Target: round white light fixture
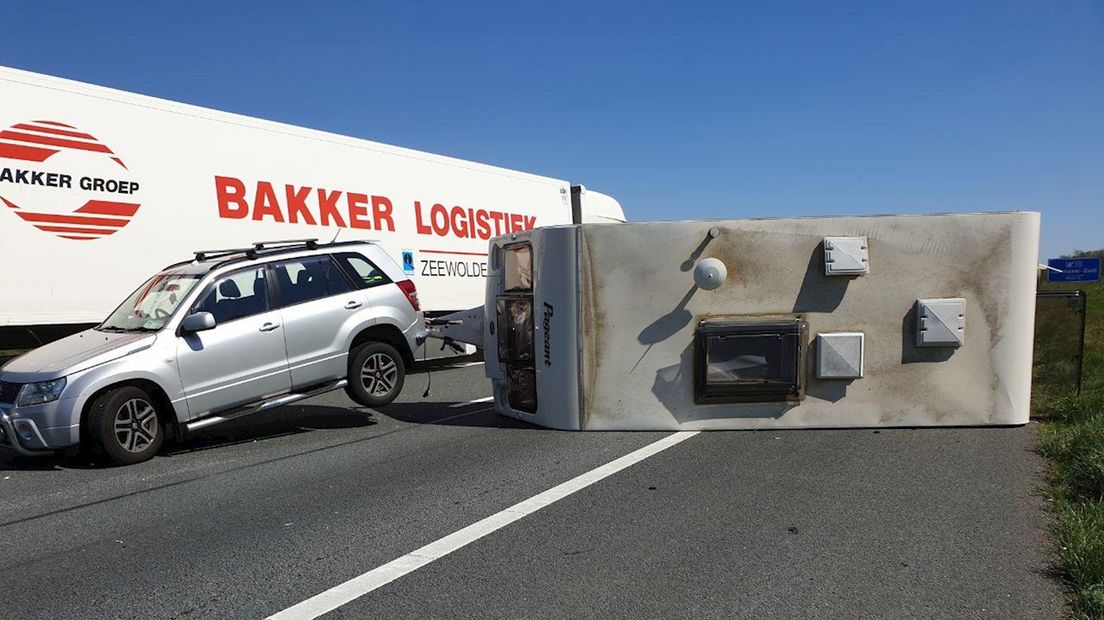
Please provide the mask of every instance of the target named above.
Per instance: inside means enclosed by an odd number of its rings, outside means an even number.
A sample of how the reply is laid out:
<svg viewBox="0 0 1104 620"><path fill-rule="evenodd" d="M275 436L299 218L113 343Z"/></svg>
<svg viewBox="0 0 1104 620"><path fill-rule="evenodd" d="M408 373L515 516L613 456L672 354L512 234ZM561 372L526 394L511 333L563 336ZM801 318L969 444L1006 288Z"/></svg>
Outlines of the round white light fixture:
<svg viewBox="0 0 1104 620"><path fill-rule="evenodd" d="M724 263L718 259L714 258L707 258L702 260L695 266L694 273L694 281L701 288L707 290L715 290L723 284L727 277L727 269Z"/></svg>

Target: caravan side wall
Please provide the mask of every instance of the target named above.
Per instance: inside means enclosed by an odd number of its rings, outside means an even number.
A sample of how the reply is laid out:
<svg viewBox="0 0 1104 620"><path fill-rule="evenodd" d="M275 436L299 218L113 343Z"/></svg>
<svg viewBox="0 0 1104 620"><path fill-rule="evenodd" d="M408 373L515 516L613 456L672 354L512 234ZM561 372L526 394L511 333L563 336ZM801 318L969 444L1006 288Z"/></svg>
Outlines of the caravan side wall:
<svg viewBox="0 0 1104 620"><path fill-rule="evenodd" d="M648 223L580 227L582 405L580 427L584 429L673 429L984 425L1018 425L1028 421L1039 218L1037 213L894 216ZM799 315L808 323L805 398L798 403L696 404L694 396L694 337L699 321L708 316ZM965 298L965 340L961 347L918 348L915 341L915 306L918 298ZM827 332L865 333L865 376L852 380L817 380L815 372L815 336ZM850 277L825 276L822 243L824 236L867 236L870 274ZM692 266L709 256L723 261L728 271L726 283L714 291L695 288ZM721 234L710 241L707 231L715 225Z"/></svg>

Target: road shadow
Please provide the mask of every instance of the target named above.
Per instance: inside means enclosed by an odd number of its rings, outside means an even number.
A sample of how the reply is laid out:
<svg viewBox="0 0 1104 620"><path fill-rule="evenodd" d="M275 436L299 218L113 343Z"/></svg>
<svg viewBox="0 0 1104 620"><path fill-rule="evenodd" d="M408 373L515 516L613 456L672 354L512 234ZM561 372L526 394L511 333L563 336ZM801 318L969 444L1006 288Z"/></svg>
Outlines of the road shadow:
<svg viewBox="0 0 1104 620"><path fill-rule="evenodd" d="M197 431L182 442L167 444L159 453L164 456L187 453L219 447L241 444L323 430L334 430L369 427L377 424L373 410L356 406L342 407L319 405L290 405L252 415Z"/></svg>
<svg viewBox="0 0 1104 620"><path fill-rule="evenodd" d="M494 428L541 428L537 426L495 414L490 402L473 403L458 407L451 407L455 402L421 401L395 403L376 409L351 404L347 407L318 405L289 405L198 431L181 443L167 445L159 452L163 457L311 432L369 427L378 424L381 416L401 422L413 424Z"/></svg>
<svg viewBox="0 0 1104 620"><path fill-rule="evenodd" d="M475 363L484 362L482 351L478 351L474 354L465 356L423 360L419 359L415 360L415 363L407 368L407 375L418 374L459 367Z"/></svg>
<svg viewBox="0 0 1104 620"><path fill-rule="evenodd" d="M58 471L78 469L96 469L102 467L92 456L73 449L60 454L43 456L24 456L4 447L0 452L0 471Z"/></svg>
<svg viewBox="0 0 1104 620"><path fill-rule="evenodd" d="M491 402L470 403L455 408L455 402L423 401L396 403L375 410L351 404L347 407L305 404L285 406L220 424L192 433L184 441L166 441L159 453L160 457L178 455L296 435L304 433L369 427L378 424L380 416L411 424L497 428L537 429L541 427L495 414ZM90 452L74 448L54 455L27 457L5 448L0 448L0 471L55 471L104 468L110 466L103 458Z"/></svg>
<svg viewBox="0 0 1104 620"><path fill-rule="evenodd" d="M373 410L359 407L340 407L316 405L289 405L228 422L195 432L182 442L166 441L158 456L170 456L300 434L308 432L368 427L377 424ZM0 471L34 470L41 471L102 468L110 466L104 459L88 451L74 449L55 455L26 457L6 449L0 452Z"/></svg>
<svg viewBox="0 0 1104 620"><path fill-rule="evenodd" d="M406 402L391 404L378 410L380 414L405 423L491 428L528 429L538 429L542 427L504 416L499 415L493 411L493 404L489 402L472 403L461 407L450 407L455 403L441 402Z"/></svg>

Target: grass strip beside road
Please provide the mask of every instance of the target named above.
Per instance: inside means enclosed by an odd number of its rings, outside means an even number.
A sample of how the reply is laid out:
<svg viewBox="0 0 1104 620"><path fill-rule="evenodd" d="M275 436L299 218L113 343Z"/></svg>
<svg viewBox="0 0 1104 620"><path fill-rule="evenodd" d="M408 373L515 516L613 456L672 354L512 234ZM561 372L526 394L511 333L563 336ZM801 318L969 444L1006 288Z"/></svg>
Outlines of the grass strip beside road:
<svg viewBox="0 0 1104 620"><path fill-rule="evenodd" d="M1040 289L1079 288L1086 291L1088 306L1086 316L1085 349L1081 394L1050 398L1042 394L1036 395L1036 412L1040 419L1040 452L1051 462L1051 486L1049 490L1055 519L1054 530L1061 562L1060 569L1071 590L1071 613L1078 618L1104 618L1104 286L1100 283L1084 283L1080 286L1044 284Z"/></svg>

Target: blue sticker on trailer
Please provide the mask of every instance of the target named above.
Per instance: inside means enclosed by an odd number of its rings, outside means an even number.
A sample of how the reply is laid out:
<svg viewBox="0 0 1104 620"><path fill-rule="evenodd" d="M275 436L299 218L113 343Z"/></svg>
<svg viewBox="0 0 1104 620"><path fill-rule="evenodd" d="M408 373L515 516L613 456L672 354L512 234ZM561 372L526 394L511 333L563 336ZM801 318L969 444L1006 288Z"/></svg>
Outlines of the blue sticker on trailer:
<svg viewBox="0 0 1104 620"><path fill-rule="evenodd" d="M402 268L404 273L408 274L412 274L415 272L414 257L413 251L409 250L402 250Z"/></svg>
<svg viewBox="0 0 1104 620"><path fill-rule="evenodd" d="M1101 257L1087 257L1074 259L1048 259L1048 274L1047 278L1049 282L1069 282L1100 281Z"/></svg>

